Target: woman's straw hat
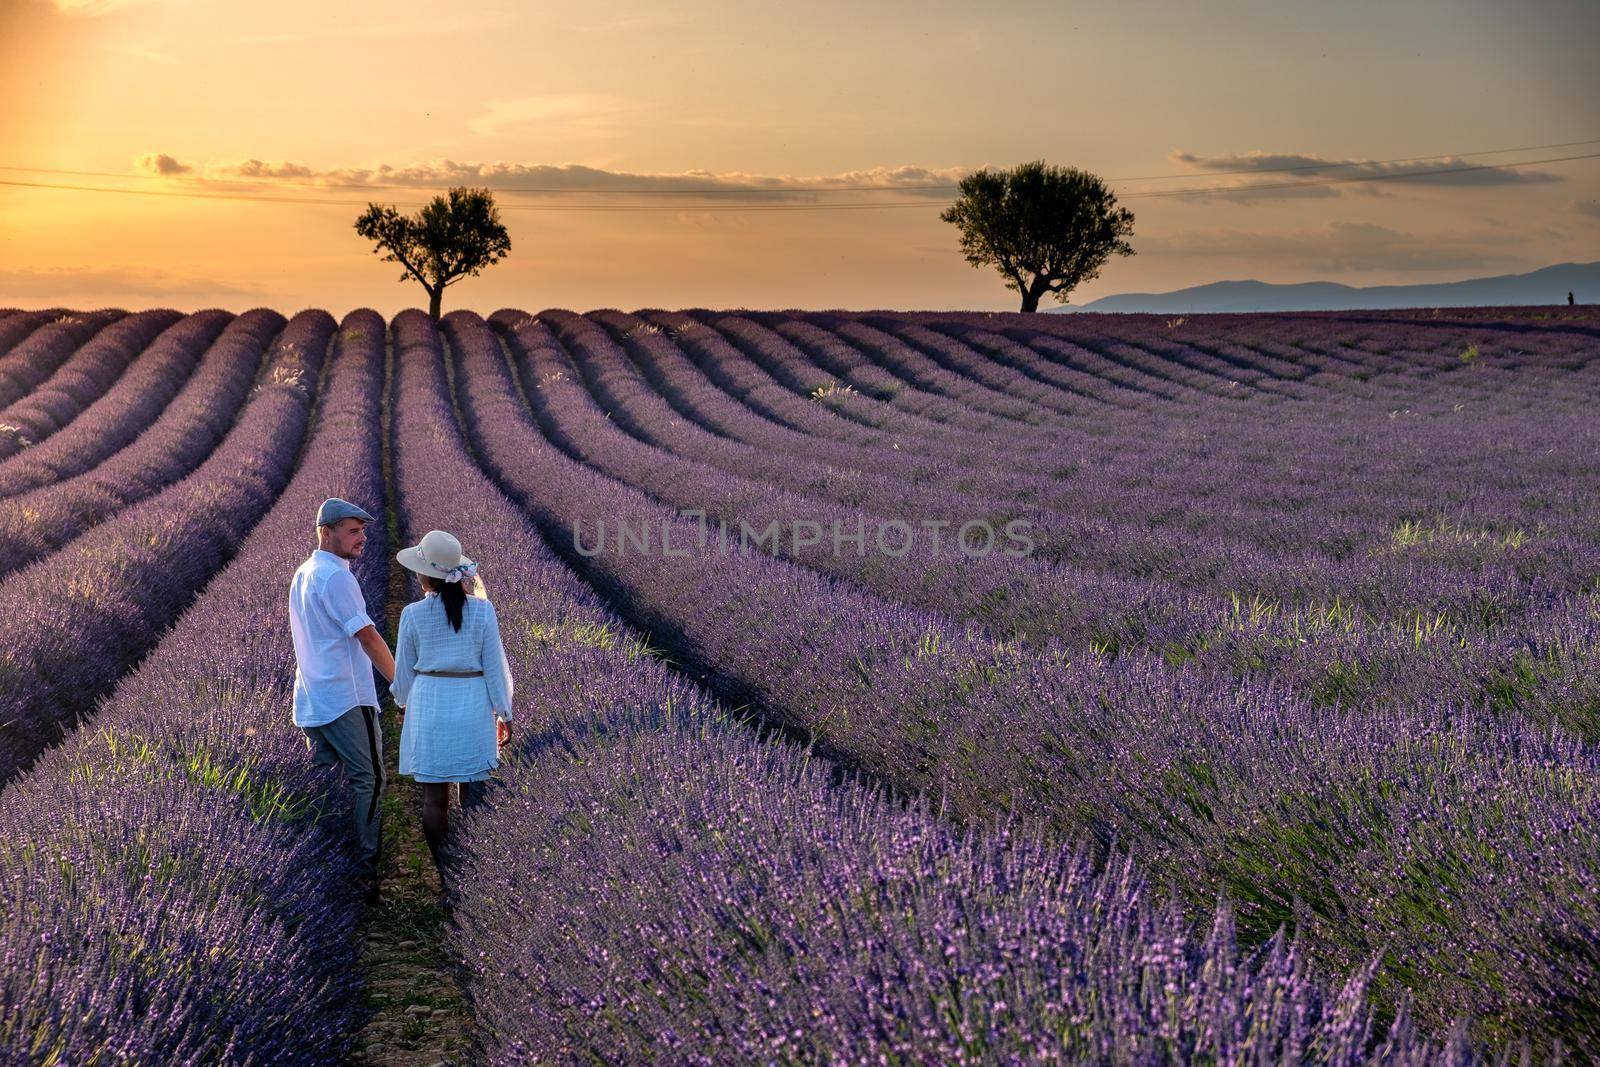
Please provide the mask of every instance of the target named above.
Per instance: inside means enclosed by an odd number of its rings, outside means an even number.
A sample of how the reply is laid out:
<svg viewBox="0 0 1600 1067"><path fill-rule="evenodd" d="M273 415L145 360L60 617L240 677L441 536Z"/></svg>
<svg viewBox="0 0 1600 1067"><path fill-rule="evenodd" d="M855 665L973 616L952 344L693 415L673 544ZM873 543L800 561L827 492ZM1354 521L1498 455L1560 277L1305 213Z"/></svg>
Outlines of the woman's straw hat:
<svg viewBox="0 0 1600 1067"><path fill-rule="evenodd" d="M395 557L402 565L418 573L448 582L456 582L476 575L479 565L463 555L457 538L445 531L432 530L423 536L418 545L400 550Z"/></svg>

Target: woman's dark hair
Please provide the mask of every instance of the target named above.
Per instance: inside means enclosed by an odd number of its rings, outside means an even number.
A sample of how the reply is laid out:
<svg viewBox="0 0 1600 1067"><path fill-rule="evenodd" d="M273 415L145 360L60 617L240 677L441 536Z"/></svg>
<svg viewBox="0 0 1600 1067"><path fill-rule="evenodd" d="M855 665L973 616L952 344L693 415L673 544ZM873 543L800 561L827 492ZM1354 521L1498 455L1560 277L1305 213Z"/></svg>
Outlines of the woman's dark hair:
<svg viewBox="0 0 1600 1067"><path fill-rule="evenodd" d="M445 609L448 621L458 633L463 625L463 612L467 594L464 584L460 582L445 582L427 575L418 575L425 591L437 592Z"/></svg>

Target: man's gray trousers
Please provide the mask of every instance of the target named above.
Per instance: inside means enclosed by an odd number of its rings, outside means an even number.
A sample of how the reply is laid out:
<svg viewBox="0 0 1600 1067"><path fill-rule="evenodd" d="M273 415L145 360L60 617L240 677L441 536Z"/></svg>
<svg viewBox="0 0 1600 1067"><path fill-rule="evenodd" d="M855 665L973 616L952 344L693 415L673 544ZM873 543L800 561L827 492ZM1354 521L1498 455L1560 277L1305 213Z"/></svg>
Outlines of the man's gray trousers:
<svg viewBox="0 0 1600 1067"><path fill-rule="evenodd" d="M377 709L369 706L356 706L330 724L303 728L316 766L341 765L350 781L355 797L353 820L363 872L371 877L377 877L381 834L381 815L379 802L385 782L381 721Z"/></svg>

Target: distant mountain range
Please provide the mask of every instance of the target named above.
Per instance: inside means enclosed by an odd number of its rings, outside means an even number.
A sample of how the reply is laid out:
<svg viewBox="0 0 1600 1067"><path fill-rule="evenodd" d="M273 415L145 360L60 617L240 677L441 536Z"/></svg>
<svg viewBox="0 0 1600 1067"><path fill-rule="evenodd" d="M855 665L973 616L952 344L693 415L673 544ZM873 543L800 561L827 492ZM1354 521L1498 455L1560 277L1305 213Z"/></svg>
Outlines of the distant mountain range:
<svg viewBox="0 0 1600 1067"><path fill-rule="evenodd" d="M1395 308L1565 304L1569 290L1579 303L1600 303L1600 262L1559 264L1528 273L1433 284L1356 287L1330 282L1275 284L1252 280L1218 282L1159 294L1135 293L1105 297L1081 306L1051 307L1051 312L1134 312L1177 313L1340 310L1367 310Z"/></svg>

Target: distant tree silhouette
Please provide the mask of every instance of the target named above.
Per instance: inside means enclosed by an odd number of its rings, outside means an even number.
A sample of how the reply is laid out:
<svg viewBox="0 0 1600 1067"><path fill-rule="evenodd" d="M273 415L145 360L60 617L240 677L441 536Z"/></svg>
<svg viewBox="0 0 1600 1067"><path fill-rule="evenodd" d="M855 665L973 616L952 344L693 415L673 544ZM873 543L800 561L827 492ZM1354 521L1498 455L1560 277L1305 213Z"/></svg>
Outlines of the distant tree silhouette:
<svg viewBox="0 0 1600 1067"><path fill-rule="evenodd" d="M1567 304L1572 307L1575 303L1574 294L1571 290L1567 295Z"/></svg>
<svg viewBox="0 0 1600 1067"><path fill-rule="evenodd" d="M1006 279L1006 287L1022 294L1022 312L1037 312L1040 297L1053 292L1060 303L1067 303L1067 294L1080 283L1097 277L1102 264L1112 255L1132 255L1135 251L1125 239L1133 234L1133 213L1116 205L1116 197L1100 178L1077 168L1053 166L1035 160L1008 171L983 169L961 180L959 199L939 217L959 227L962 252L975 267L995 266Z"/></svg>
<svg viewBox="0 0 1600 1067"><path fill-rule="evenodd" d="M367 211L354 223L357 234L375 242L374 252L386 252L382 260L399 262L405 269L399 280L415 279L422 284L430 299L430 315L435 322L439 321L444 288L465 277L474 276L509 253L512 244L488 189L450 188L447 196L435 196L415 217L403 216L393 207L369 203Z"/></svg>

